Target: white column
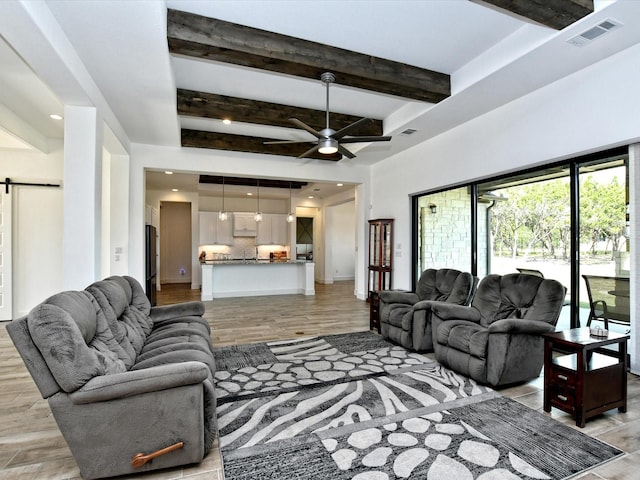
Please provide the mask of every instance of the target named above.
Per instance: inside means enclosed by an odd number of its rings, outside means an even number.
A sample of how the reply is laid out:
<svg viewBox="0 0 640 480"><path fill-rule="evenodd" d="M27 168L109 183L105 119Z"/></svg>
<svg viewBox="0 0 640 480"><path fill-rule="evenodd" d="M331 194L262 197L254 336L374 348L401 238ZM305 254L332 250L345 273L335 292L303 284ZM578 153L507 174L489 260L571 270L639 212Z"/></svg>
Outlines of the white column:
<svg viewBox="0 0 640 480"><path fill-rule="evenodd" d="M640 299L640 255L638 255L640 228L639 220L640 210L640 144L634 144L629 147L629 191L630 217L631 221L630 230L630 284L631 298L630 307L631 329L631 338L629 344L629 350L631 362L630 368L633 373L640 374L640 335L638 335L638 328L640 324L638 321L638 307Z"/></svg>
<svg viewBox="0 0 640 480"><path fill-rule="evenodd" d="M356 248L355 287L355 294L358 299L365 300L368 296L368 221L370 217L369 186L370 185L360 184L356 188L355 200L356 218Z"/></svg>
<svg viewBox="0 0 640 480"><path fill-rule="evenodd" d="M129 254L128 242L129 226L129 157L125 155L111 155L110 182L110 201L108 210L110 217L109 224L110 222L110 275L129 275L129 264L128 260Z"/></svg>
<svg viewBox="0 0 640 480"><path fill-rule="evenodd" d="M323 231L324 247L324 257L323 274L322 276L324 284L334 284L333 251L333 232L335 225L333 211L333 207L329 206L325 204L324 209L324 227Z"/></svg>
<svg viewBox="0 0 640 480"><path fill-rule="evenodd" d="M304 276L303 293L305 295L315 295L315 275L314 271L315 267L314 263L310 262L302 264L304 271L303 278Z"/></svg>
<svg viewBox="0 0 640 480"><path fill-rule="evenodd" d="M83 289L88 285L101 277L101 210L102 188L102 123L98 118L97 109L92 107L65 106L63 196L63 289Z"/></svg>

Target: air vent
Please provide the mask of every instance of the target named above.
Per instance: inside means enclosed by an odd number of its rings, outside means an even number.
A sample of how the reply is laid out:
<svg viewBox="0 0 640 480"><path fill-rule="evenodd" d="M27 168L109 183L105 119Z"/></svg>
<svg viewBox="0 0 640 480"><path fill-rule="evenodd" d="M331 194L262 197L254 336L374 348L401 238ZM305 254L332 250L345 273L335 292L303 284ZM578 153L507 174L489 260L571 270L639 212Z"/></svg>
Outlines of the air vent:
<svg viewBox="0 0 640 480"><path fill-rule="evenodd" d="M401 135L410 135L416 132L417 130L409 128L410 129L406 129L399 134Z"/></svg>
<svg viewBox="0 0 640 480"><path fill-rule="evenodd" d="M607 19L599 24L568 40L568 43L580 47L585 45L611 31L622 26L621 23L611 19Z"/></svg>

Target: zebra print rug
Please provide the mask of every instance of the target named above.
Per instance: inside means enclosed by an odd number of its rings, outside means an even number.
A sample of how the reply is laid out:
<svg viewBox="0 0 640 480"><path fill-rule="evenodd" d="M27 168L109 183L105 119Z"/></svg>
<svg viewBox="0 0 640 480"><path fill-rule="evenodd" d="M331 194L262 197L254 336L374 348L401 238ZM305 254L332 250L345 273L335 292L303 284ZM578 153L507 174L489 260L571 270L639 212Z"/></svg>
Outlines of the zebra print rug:
<svg viewBox="0 0 640 480"><path fill-rule="evenodd" d="M555 479L566 478L622 454L619 450L551 419L449 370L428 358L387 342L372 332L337 335L258 344L227 350L234 358L215 375L218 410L219 442L226 480L271 479L345 479L362 480L417 479ZM223 361L224 349L218 349L215 358Z"/></svg>

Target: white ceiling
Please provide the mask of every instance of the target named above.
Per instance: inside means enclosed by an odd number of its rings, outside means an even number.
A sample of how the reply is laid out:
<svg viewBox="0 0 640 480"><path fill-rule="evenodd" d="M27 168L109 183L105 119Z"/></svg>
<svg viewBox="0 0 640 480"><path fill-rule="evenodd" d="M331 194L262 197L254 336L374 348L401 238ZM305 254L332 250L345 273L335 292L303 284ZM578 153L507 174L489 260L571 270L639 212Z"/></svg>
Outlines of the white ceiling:
<svg viewBox="0 0 640 480"><path fill-rule="evenodd" d="M347 162L371 165L581 69L640 41L640 1L596 2L596 12L559 32L469 0L306 0L222 0L200 1L178 0L54 0L45 3L132 143L180 146L180 127L286 139L308 139L301 130L242 124L222 125L220 121L180 117L176 113L176 87L324 110L324 85L320 82L241 67L169 55L166 37L166 8L179 9L451 74L453 96L435 105L335 85L331 85L331 111L384 119L384 134L394 135L390 143L350 146L358 157ZM6 43L0 40L0 148L16 148L2 139L17 140L6 118L20 119L48 138L62 138L62 127L48 118L48 114L61 109L67 92L59 91L57 99ZM624 26L583 47L571 46L566 40L607 18L615 18ZM413 136L399 135L407 127L418 130ZM5 5L0 1L0 16ZM303 161L291 158L292 164Z"/></svg>

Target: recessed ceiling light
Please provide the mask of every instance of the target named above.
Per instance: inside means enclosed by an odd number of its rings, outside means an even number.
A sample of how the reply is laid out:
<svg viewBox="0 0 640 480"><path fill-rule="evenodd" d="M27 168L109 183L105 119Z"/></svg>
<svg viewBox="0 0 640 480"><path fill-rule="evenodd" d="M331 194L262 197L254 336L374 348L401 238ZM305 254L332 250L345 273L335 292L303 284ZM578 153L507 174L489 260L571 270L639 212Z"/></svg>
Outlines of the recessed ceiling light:
<svg viewBox="0 0 640 480"><path fill-rule="evenodd" d="M338 183L336 184L338 187L342 187L343 185L343 183Z"/></svg>
<svg viewBox="0 0 640 480"><path fill-rule="evenodd" d="M226 118L222 120L223 124L228 125L232 123L231 119Z"/></svg>
<svg viewBox="0 0 640 480"><path fill-rule="evenodd" d="M165 171L164 173L168 175L172 175L174 173L171 171Z"/></svg>
<svg viewBox="0 0 640 480"><path fill-rule="evenodd" d="M62 120L63 118L63 117L57 114L50 114L49 117L55 120Z"/></svg>
<svg viewBox="0 0 640 480"><path fill-rule="evenodd" d="M313 199L315 197L311 195L311 196L306 197L309 199Z"/></svg>
<svg viewBox="0 0 640 480"><path fill-rule="evenodd" d="M174 188L173 187L172 192L177 192L180 190L176 188Z"/></svg>
<svg viewBox="0 0 640 480"><path fill-rule="evenodd" d="M247 196L251 196L254 194L251 192L247 192L246 196L247 194Z"/></svg>

